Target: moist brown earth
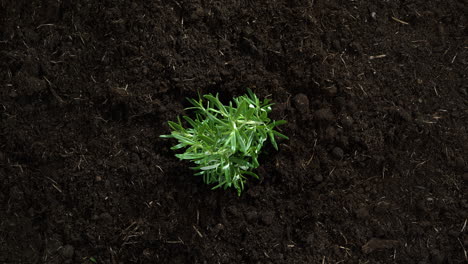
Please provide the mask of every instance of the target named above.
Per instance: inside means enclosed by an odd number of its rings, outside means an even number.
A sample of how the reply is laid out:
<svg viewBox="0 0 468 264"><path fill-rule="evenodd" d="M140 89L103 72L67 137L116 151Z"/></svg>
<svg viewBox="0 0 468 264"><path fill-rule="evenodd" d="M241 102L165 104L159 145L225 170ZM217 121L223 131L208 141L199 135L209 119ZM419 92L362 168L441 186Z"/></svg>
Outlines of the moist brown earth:
<svg viewBox="0 0 468 264"><path fill-rule="evenodd" d="M468 68L468 3L463 0L429 1L425 0L349 1L330 0L252 1L142 1L108 0L104 1L2 0L0 6L0 263L435 263L466 263L468 244L467 228L468 134L467 78ZM175 142L158 137L169 132L167 122L184 113L185 97L196 97L198 93L218 93L225 102L246 92L246 87L276 102L271 118L289 121L281 129L291 140L280 140L279 152L268 145L261 157L260 180L251 180L242 196L238 197L235 190L213 190L192 174L189 163L178 161L170 149Z"/></svg>

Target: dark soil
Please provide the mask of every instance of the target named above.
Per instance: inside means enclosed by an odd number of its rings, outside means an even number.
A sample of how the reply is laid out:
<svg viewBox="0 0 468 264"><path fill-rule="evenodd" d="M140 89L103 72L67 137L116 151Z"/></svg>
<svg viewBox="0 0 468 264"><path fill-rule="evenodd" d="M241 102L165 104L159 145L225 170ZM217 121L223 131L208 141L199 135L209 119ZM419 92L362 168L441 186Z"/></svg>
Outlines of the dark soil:
<svg viewBox="0 0 468 264"><path fill-rule="evenodd" d="M363 1L333 0L245 1L136 1L108 0L102 1L0 0L0 263L407 263L466 263L468 204L467 192L468 170L468 81L468 2L463 0ZM291 140L281 140L278 153L269 145L261 158L260 181L250 181L245 193L238 198L235 190L213 191L192 174L188 163L178 161L170 148L175 142L157 137L170 131L166 121L175 119L187 104L184 97L196 97L198 93L219 92L223 100L246 93L246 88L252 88L261 98L269 96L277 103L271 116L290 122L281 129Z"/></svg>

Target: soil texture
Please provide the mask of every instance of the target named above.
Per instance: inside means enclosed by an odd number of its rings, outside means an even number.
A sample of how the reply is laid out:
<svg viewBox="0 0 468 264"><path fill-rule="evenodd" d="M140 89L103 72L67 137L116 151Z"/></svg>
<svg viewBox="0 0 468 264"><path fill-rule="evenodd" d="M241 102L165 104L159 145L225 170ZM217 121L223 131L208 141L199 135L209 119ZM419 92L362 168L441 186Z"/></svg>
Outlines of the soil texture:
<svg viewBox="0 0 468 264"><path fill-rule="evenodd" d="M0 263L419 263L467 263L468 235L467 219L468 143L468 2L464 0L394 0L354 1L334 0L208 1L40 0L0 0ZM167 121L176 119L188 105L185 97L196 98L198 93L219 93L224 102L245 93L249 87L261 98L270 97L275 103L271 118L288 120L280 129L291 140L279 140L279 152L268 144L260 159L259 180L251 180L241 198L234 190L213 190L192 174L189 163L178 161L170 147L176 142L158 137L169 132Z"/></svg>

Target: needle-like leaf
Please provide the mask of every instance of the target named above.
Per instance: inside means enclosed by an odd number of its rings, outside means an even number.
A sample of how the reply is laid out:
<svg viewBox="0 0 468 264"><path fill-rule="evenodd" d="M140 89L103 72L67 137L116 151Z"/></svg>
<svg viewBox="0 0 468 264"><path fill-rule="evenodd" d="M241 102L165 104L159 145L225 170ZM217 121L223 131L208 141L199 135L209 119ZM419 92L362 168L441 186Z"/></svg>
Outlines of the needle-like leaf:
<svg viewBox="0 0 468 264"><path fill-rule="evenodd" d="M192 161L196 166L191 168L197 171L195 175L203 177L203 181L207 184L216 184L212 189L234 187L240 195L244 188L248 176L258 179L258 175L251 171L259 166L258 157L265 141L269 138L274 148L278 148L275 137L289 138L274 129L278 126L287 123L283 120L271 121L268 117L272 105L268 99L262 101L249 89L247 95L237 97L226 105L220 102L218 95L214 96L210 94L202 96L197 100L187 98L193 106L185 109L195 111L195 120L187 116L182 117L190 127L184 128L180 118L175 122L169 121L168 123L173 132L169 135L160 135L164 138L175 138L180 142L172 147L173 151L186 148L184 153L176 154L179 159Z"/></svg>

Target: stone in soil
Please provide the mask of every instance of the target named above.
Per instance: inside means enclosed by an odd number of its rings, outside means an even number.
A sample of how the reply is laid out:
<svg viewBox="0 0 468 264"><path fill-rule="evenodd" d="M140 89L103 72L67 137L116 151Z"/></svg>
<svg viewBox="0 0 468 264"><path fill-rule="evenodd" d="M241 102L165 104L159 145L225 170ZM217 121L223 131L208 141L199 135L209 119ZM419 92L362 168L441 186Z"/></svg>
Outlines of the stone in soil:
<svg viewBox="0 0 468 264"><path fill-rule="evenodd" d="M71 259L74 255L74 247L70 245L66 245L62 248L61 253L62 257L64 257L66 259Z"/></svg>
<svg viewBox="0 0 468 264"><path fill-rule="evenodd" d="M333 113L330 108L324 108L317 110L314 115L317 120L322 121L332 121L334 118L335 117Z"/></svg>
<svg viewBox="0 0 468 264"><path fill-rule="evenodd" d="M342 159L344 157L344 153L343 149L342 149L339 147L335 147L334 149L333 147L332 154L333 156L338 159Z"/></svg>
<svg viewBox="0 0 468 264"><path fill-rule="evenodd" d="M309 101L308 97L304 94L301 93L294 96L293 101L295 107L300 113L304 114L308 112L309 110Z"/></svg>

